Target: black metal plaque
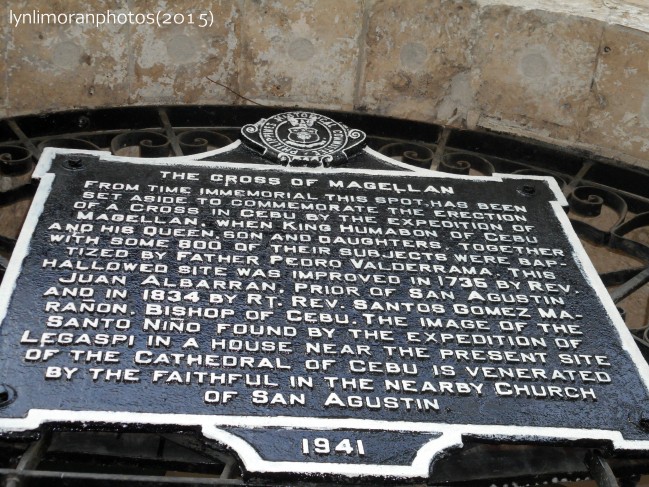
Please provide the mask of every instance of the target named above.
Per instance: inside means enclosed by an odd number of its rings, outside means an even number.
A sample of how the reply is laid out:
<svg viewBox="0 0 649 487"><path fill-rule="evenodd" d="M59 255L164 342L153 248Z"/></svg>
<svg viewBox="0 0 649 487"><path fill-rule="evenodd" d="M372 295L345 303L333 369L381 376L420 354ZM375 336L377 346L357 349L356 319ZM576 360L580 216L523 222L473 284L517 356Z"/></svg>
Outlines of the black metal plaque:
<svg viewBox="0 0 649 487"><path fill-rule="evenodd" d="M202 159L130 159L94 152L47 149L35 173L41 183L0 291L2 380L11 396L0 411L0 427L5 434L34 429L44 423L79 425L99 422L109 429L133 426L200 427L203 435L236 450L247 471L411 478L426 477L436 455L462 445L463 437L512 442L609 443L618 450L647 450L649 442L643 419L649 398L646 365L568 222L561 192L553 179L529 176L462 177L409 169L366 148L358 157L383 163L387 170L319 169L209 161L244 149L238 144Z"/></svg>

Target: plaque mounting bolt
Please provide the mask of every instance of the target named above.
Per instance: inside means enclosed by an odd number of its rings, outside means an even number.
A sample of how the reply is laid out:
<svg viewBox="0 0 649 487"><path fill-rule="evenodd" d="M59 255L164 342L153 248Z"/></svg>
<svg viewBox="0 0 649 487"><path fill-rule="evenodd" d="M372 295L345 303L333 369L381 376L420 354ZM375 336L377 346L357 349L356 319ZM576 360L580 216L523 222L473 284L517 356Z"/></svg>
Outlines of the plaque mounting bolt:
<svg viewBox="0 0 649 487"><path fill-rule="evenodd" d="M70 158L68 161L68 163L71 168L78 169L82 167L82 162L80 158Z"/></svg>
<svg viewBox="0 0 649 487"><path fill-rule="evenodd" d="M16 394L15 390L11 387L5 384L0 384L0 408L7 406L15 400Z"/></svg>
<svg viewBox="0 0 649 487"><path fill-rule="evenodd" d="M67 169L71 170L76 171L84 169L84 162L81 156L71 155L65 159L62 165Z"/></svg>
<svg viewBox="0 0 649 487"><path fill-rule="evenodd" d="M525 196L531 196L535 194L536 190L535 186L529 185L523 185L518 191L519 191L519 193Z"/></svg>
<svg viewBox="0 0 649 487"><path fill-rule="evenodd" d="M639 428L644 431L649 432L649 416L645 413L641 413L640 416L638 423Z"/></svg>

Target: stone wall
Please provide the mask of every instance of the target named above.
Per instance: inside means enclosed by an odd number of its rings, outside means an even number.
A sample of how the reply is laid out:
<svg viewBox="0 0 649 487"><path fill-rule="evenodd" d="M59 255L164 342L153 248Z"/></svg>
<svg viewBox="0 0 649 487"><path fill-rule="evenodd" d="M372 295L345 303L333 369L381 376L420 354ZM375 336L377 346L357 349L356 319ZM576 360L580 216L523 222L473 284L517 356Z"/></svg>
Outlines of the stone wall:
<svg viewBox="0 0 649 487"><path fill-rule="evenodd" d="M162 104L260 104L364 111L471 128L482 127L585 148L649 167L649 1L645 0L456 0L317 0L195 0L188 2L149 0L123 2L107 0L11 0L0 5L1 30L0 117L86 107ZM49 13L104 13L108 10L115 14L132 14L132 25L114 20L103 25L18 24L18 14ZM184 14L184 23L173 25L134 25L147 14L159 15L156 20L165 21L165 13ZM211 26L199 27L205 18Z"/></svg>

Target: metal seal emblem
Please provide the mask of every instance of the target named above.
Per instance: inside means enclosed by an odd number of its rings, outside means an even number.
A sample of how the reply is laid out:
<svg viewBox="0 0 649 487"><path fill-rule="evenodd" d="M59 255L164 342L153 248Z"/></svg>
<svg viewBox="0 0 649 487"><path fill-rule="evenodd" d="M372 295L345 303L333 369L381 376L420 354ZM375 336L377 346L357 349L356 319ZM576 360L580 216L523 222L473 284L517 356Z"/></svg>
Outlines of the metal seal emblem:
<svg viewBox="0 0 649 487"><path fill-rule="evenodd" d="M286 166L302 166L315 167L328 166L345 161L352 155L362 149L366 136L364 132L356 129L350 129L344 125L325 116L310 112L299 111L278 114L253 124L243 126L241 132L245 142L249 145L262 151L263 156Z"/></svg>

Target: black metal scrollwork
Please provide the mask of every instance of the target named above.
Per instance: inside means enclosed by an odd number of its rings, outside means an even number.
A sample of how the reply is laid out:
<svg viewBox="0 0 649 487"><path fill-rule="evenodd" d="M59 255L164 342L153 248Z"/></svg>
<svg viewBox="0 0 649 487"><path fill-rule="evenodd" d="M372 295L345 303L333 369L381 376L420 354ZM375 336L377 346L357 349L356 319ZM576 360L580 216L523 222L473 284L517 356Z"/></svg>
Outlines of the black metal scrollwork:
<svg viewBox="0 0 649 487"><path fill-rule="evenodd" d="M603 206L611 208L616 214L617 218L613 223L605 224L603 229L591 224L596 222L587 222L576 219L571 219L573 226L580 235L595 243L602 245L608 245L613 230L624 221L628 209L627 204L624 199L614 192L602 188L583 185L574 189L568 198L570 210L579 215L589 217L597 217L601 214Z"/></svg>
<svg viewBox="0 0 649 487"><path fill-rule="evenodd" d="M31 152L23 147L11 145L7 145L3 146L0 146L0 172L7 175L15 176L27 173L32 169L32 162L33 158Z"/></svg>
<svg viewBox="0 0 649 487"><path fill-rule="evenodd" d="M469 175L472 169L478 172L488 176L492 175L495 171L493 164L483 157L468 153L460 152L455 152L453 153L445 154L440 163L438 170L447 173L463 175Z"/></svg>
<svg viewBox="0 0 649 487"><path fill-rule="evenodd" d="M610 243L611 247L615 248L639 257L648 262L649 262L649 245L627 237L632 231L646 228L649 233L649 211L635 216L622 224L618 225L612 230Z"/></svg>
<svg viewBox="0 0 649 487"><path fill-rule="evenodd" d="M208 151L210 147L219 148L224 147L232 143L231 139L225 135L218 132L207 130L189 130L179 134L178 138L181 150L186 155L190 155Z"/></svg>
<svg viewBox="0 0 649 487"><path fill-rule="evenodd" d="M430 168L434 154L430 148L420 144L403 142L393 142L381 146L378 152L389 157L400 157L403 162L417 167L426 169Z"/></svg>
<svg viewBox="0 0 649 487"><path fill-rule="evenodd" d="M110 145L112 154L116 154L121 150L127 147L139 147L139 153L140 157L167 157L170 153L170 141L166 136L156 132L148 131L129 131L116 136L112 140Z"/></svg>

